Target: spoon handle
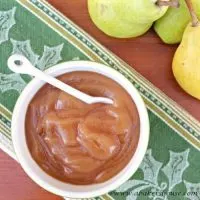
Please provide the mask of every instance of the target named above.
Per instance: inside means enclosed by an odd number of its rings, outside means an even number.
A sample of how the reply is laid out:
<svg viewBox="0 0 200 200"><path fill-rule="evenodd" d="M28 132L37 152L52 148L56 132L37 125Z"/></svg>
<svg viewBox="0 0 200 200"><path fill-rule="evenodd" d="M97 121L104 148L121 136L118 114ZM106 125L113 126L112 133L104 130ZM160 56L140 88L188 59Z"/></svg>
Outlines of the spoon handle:
<svg viewBox="0 0 200 200"><path fill-rule="evenodd" d="M72 87L55 78L44 73L36 68L35 68L32 75L46 82L63 91L77 98L78 98L88 104L92 103L92 97Z"/></svg>
<svg viewBox="0 0 200 200"><path fill-rule="evenodd" d="M28 74L36 77L41 80L46 82L63 91L75 97L88 104L96 103L100 102L103 103L112 104L113 102L112 100L107 98L101 97L93 97L82 92L51 76L46 74L33 66L27 58L21 55L18 55L16 54L9 57L8 62L8 67L14 72L24 74Z"/></svg>
<svg viewBox="0 0 200 200"><path fill-rule="evenodd" d="M54 86L76 98L88 104L99 103L113 104L113 101L110 99L102 97L93 97L74 88L53 77L46 74L37 69L35 72L35 77L36 77Z"/></svg>

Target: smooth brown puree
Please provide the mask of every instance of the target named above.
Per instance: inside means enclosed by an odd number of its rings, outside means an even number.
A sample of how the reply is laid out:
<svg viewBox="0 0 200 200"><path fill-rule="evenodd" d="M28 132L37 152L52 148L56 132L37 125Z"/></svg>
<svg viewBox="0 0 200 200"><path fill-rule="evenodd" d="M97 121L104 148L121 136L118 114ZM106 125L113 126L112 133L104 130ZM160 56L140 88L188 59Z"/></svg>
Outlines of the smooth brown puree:
<svg viewBox="0 0 200 200"><path fill-rule="evenodd" d="M50 175L64 182L75 184L92 184L106 181L122 170L130 160L135 151L138 143L139 133L139 116L135 105L131 98L125 90L114 81L101 75L90 72L72 72L59 77L60 80L80 90L93 96L100 96L108 97L114 100L114 105L98 104L89 105L47 84L40 89L29 105L26 117L26 135L28 146L32 156L41 168Z"/></svg>

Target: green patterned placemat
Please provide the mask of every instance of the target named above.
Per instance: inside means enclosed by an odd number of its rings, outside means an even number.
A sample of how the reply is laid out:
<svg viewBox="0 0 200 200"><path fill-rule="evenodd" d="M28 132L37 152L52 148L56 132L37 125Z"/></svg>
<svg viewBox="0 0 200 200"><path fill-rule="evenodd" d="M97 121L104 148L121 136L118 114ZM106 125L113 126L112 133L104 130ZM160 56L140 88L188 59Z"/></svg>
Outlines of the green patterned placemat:
<svg viewBox="0 0 200 200"><path fill-rule="evenodd" d="M34 65L43 70L57 63L70 60L91 60L104 63L118 71L126 77L139 91L147 105L150 119L151 129L149 147L143 162L138 170L131 179L115 191L94 199L138 200L169 200L173 199L178 200L200 200L200 123L182 109L162 93L124 62L102 46L77 26L44 1L34 0L0 0L0 147L11 156L15 159L15 154L12 144L10 131L12 111L16 101L20 93L32 77L28 76L15 74L10 72L6 63L9 56L13 53L21 53L28 57Z"/></svg>

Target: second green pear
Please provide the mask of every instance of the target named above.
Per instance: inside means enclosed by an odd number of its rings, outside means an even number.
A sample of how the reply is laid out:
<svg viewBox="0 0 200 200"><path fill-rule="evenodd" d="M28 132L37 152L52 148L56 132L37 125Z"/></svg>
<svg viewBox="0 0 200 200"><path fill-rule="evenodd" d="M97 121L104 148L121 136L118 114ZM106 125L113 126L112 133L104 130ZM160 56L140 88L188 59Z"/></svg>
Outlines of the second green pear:
<svg viewBox="0 0 200 200"><path fill-rule="evenodd" d="M186 0L179 0L180 2L180 7L178 8L174 8L170 7L165 15L156 21L154 28L157 33L162 40L164 42L168 44L173 44L180 43L182 39L184 31L191 18L186 4L185 1ZM192 0L192 2L194 6L194 8L198 16L200 17L200 0Z"/></svg>

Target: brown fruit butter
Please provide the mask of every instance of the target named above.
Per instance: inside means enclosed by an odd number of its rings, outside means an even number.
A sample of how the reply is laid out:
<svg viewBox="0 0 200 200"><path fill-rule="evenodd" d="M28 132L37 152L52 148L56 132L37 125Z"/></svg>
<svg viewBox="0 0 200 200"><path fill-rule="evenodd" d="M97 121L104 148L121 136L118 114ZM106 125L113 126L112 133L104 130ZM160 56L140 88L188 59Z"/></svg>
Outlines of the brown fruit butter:
<svg viewBox="0 0 200 200"><path fill-rule="evenodd" d="M27 110L25 126L26 132L26 136L28 147L33 158L42 169L48 174L64 182L81 185L91 184L103 182L111 178L121 171L128 163L132 157L136 149L138 143L140 126L138 113L135 105L128 93L119 85L115 81L93 72L72 72L59 76L60 80L90 95L94 96L107 97L113 99L114 105L99 104L87 104L47 84L44 85L36 94L30 103Z"/></svg>

